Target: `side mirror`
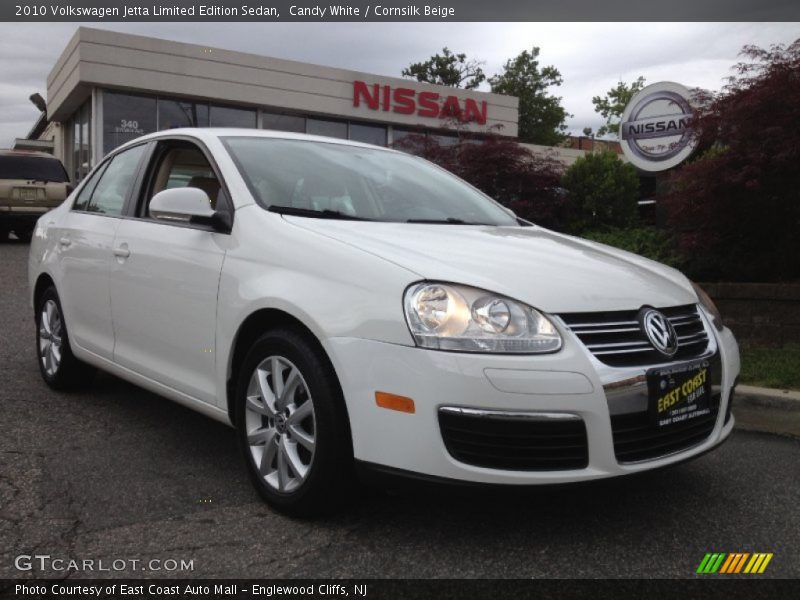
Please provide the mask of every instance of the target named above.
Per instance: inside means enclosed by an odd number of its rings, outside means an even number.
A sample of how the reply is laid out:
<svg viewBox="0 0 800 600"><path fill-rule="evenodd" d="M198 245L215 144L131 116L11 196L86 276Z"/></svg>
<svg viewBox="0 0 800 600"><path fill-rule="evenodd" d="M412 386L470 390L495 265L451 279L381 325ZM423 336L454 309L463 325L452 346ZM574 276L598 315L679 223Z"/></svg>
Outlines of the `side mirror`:
<svg viewBox="0 0 800 600"><path fill-rule="evenodd" d="M227 212L213 210L207 193L199 188L189 187L183 187L164 190L156 194L150 201L149 210L151 216L160 219L205 224L211 226L216 230L222 232L230 232L232 227L231 215Z"/></svg>
<svg viewBox="0 0 800 600"><path fill-rule="evenodd" d="M215 211L211 208L210 200L206 192L200 189L191 187L183 187L164 190L156 194L151 200L149 206L150 215L155 218L184 221L188 222L194 218L209 219L213 216Z"/></svg>

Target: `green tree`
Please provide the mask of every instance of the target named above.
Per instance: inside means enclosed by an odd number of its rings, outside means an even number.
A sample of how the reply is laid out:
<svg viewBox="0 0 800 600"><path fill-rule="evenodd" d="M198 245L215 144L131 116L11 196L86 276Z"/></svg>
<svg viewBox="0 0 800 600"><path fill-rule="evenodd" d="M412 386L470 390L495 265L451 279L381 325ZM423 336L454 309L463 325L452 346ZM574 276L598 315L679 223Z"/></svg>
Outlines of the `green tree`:
<svg viewBox="0 0 800 600"><path fill-rule="evenodd" d="M597 137L602 137L608 134L618 134L621 117L626 107L634 95L644 87L645 83L645 78L641 76L629 85L620 80L615 87L609 90L604 97L598 96L593 97L592 102L595 107L595 111L603 116L606 120L606 124L599 128L597 132Z"/></svg>
<svg viewBox="0 0 800 600"><path fill-rule="evenodd" d="M639 180L635 168L631 165L623 162L612 152L597 152L588 154L578 159L565 173L562 182L563 187L568 190L575 212L572 228L576 233L591 231L601 231L608 228L626 227L636 224L638 220L638 211L637 204Z"/></svg>
<svg viewBox="0 0 800 600"><path fill-rule="evenodd" d="M418 81L458 88L471 89L477 88L486 78L481 66L482 62L475 60L468 60L465 53L454 54L445 46L440 54L436 54L426 61L411 64L401 72L404 77L414 78Z"/></svg>
<svg viewBox="0 0 800 600"><path fill-rule="evenodd" d="M531 51L526 50L516 57L507 61L503 68L503 72L492 77L489 81L492 92L519 97L519 139L523 142L554 146L564 140L566 129L566 119L570 116L561 105L561 98L549 94L547 89L553 86L560 86L563 81L560 72L553 66L540 67L538 59L540 51L539 47L533 47Z"/></svg>

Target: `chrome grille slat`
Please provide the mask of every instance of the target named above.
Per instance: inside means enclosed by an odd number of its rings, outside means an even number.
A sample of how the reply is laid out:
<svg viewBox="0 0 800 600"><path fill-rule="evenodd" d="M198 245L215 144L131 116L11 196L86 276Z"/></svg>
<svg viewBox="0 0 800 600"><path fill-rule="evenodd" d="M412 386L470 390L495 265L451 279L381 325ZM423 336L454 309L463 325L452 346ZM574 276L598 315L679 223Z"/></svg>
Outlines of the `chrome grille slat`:
<svg viewBox="0 0 800 600"><path fill-rule="evenodd" d="M643 366L663 363L669 360L655 350L641 329L638 319L638 310L590 313L572 313L559 315L564 323L597 359L611 366ZM658 308L671 323L678 337L678 351L671 360L685 360L703 355L709 345L708 332L695 304L672 307Z"/></svg>
<svg viewBox="0 0 800 600"><path fill-rule="evenodd" d="M681 347L685 347L692 346L698 344L703 344L703 349L704 349L708 346L708 342L707 339L703 338L704 339L693 340L695 341L689 341L681 344Z"/></svg>
<svg viewBox="0 0 800 600"><path fill-rule="evenodd" d="M613 343L591 344L587 344L587 348L591 350L610 348L619 348L628 347L633 348L643 346L649 347L650 345L648 342L643 340L644 341Z"/></svg>
<svg viewBox="0 0 800 600"><path fill-rule="evenodd" d="M682 336L678 336L679 343L687 343L699 341L707 341L707 337L704 331L690 335Z"/></svg>
<svg viewBox="0 0 800 600"><path fill-rule="evenodd" d="M641 331L638 326L636 327L630 327L614 329L591 329L583 331L580 331L573 329L576 333L580 333L582 335L588 335L599 334L612 333L635 332Z"/></svg>
<svg viewBox="0 0 800 600"><path fill-rule="evenodd" d="M570 327L574 329L585 328L590 328L606 326L606 327L621 326L636 326L638 329L638 323L635 319L631 321L612 322L592 323L584 323L574 324Z"/></svg>
<svg viewBox="0 0 800 600"><path fill-rule="evenodd" d="M616 350L608 350L592 352L597 356L604 355L625 354L629 353L644 352L652 352L652 347L644 347L640 348L632 348Z"/></svg>
<svg viewBox="0 0 800 600"><path fill-rule="evenodd" d="M701 321L698 315L688 315L687 316L673 317L672 318L668 317L673 326L683 325L689 323L700 323Z"/></svg>

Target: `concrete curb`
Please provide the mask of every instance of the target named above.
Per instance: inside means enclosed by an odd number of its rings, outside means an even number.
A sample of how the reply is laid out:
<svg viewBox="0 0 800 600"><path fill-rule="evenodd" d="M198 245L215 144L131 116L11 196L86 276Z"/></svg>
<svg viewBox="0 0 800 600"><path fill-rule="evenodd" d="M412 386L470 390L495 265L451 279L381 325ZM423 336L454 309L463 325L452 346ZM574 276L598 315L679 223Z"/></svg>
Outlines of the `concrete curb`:
<svg viewBox="0 0 800 600"><path fill-rule="evenodd" d="M783 390L743 385L737 385L733 403L733 410L737 428L745 430L791 435L800 437L800 391Z"/></svg>

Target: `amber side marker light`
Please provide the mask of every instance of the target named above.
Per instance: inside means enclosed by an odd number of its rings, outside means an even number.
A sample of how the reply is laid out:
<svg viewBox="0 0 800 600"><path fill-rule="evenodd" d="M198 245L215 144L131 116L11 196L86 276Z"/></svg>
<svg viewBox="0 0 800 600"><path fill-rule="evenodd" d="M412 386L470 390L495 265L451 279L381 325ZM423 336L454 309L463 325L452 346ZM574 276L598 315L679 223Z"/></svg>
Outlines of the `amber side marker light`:
<svg viewBox="0 0 800 600"><path fill-rule="evenodd" d="M375 394L376 403L379 407L388 409L412 414L415 413L415 404L413 399L406 397L378 391Z"/></svg>

